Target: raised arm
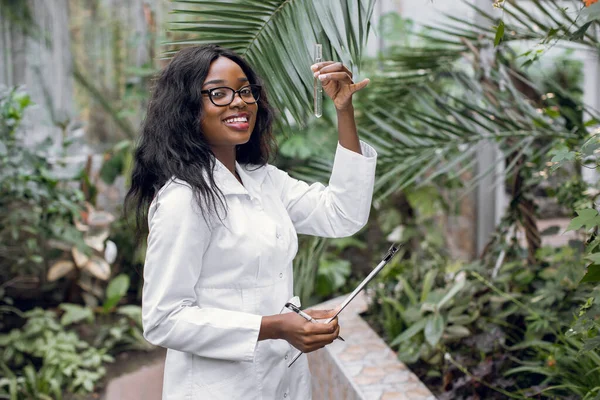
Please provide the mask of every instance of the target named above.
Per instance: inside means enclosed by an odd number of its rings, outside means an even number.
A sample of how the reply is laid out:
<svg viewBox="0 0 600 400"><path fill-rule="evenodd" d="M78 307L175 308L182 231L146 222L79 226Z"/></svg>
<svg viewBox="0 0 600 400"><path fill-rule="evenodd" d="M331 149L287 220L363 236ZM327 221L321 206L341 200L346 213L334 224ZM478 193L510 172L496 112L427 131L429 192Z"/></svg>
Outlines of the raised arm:
<svg viewBox="0 0 600 400"><path fill-rule="evenodd" d="M319 183L310 185L290 177L283 171L276 170L271 173L274 187L280 188L282 200L298 233L329 237L340 237L352 235L364 226L368 219L372 197L377 154L372 147L359 140L357 132L352 103L352 95L369 84L368 78L356 84L352 80L352 73L342 64L328 61L312 65L313 73L322 81L324 90L335 104L338 120L338 141L332 173L327 187Z"/></svg>

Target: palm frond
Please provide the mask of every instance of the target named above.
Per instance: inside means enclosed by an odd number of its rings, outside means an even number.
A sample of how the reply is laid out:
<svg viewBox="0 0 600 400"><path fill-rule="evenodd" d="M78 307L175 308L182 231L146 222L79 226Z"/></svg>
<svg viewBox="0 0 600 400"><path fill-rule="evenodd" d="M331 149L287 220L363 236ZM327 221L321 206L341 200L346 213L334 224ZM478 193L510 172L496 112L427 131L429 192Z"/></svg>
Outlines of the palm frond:
<svg viewBox="0 0 600 400"><path fill-rule="evenodd" d="M341 60L351 68L358 69L370 27L370 22L375 0L345 0L337 1L285 0L270 1L258 0L238 0L226 2L201 0L176 0L175 19L170 30L187 33L188 39L165 43L172 48L166 55L173 55L181 46L213 43L230 48L244 56L257 70L266 83L273 104L279 111L284 123L290 126L296 123L302 125L308 120L312 110L312 93L313 77L309 66L313 64L313 48L315 43L323 44L323 55L326 60ZM287 110L292 118L288 118Z"/></svg>
<svg viewBox="0 0 600 400"><path fill-rule="evenodd" d="M440 65L434 62L428 75L418 82L411 82L407 88L399 80L395 80L395 91L377 92L378 96L369 98L368 105L361 103L360 134L376 148L379 154L377 180L375 186L377 200L381 200L393 193L415 184L428 184L441 177L460 176L475 165L478 146L484 142L495 142L505 155L513 154L513 158L506 168L506 176L510 177L515 170L519 157L524 154L534 154L536 143L550 143L572 137L574 133L566 130L563 121L544 114L542 106L525 97L516 86L524 82L533 88L534 84L522 76L515 73L510 66L499 64L489 72L490 82L484 82L478 74L465 70L465 66ZM325 180L331 168L331 161L312 160L306 165L294 171L305 180ZM465 185L470 190L495 169L495 164L500 160L490 160L490 166L474 175ZM407 52L398 58L404 65L403 70L414 67ZM451 81L453 86L450 90L439 90L445 86L444 81ZM389 78L384 70L382 80L389 83ZM380 77L375 76L373 80L375 84Z"/></svg>

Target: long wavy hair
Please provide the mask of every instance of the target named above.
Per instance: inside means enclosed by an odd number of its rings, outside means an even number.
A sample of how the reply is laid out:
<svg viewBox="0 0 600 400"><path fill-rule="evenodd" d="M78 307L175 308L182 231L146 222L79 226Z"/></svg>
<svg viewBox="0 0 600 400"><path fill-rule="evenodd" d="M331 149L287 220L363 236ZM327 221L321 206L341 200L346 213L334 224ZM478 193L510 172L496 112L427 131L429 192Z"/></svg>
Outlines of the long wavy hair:
<svg viewBox="0 0 600 400"><path fill-rule="evenodd" d="M149 205L160 188L171 178L181 179L191 186L196 200L206 219L207 211L217 211L218 203L225 205L223 194L214 181L213 170L216 161L201 127L203 111L201 90L212 62L220 57L226 57L239 65L251 84L260 84L261 88L255 127L248 142L237 147L236 160L241 164L265 165L274 153L276 145L272 131L274 113L261 80L246 61L234 51L214 45L188 47L179 51L159 75L150 100L134 157L131 186L125 198L125 217L135 216L135 226L138 239L147 231L147 214Z"/></svg>

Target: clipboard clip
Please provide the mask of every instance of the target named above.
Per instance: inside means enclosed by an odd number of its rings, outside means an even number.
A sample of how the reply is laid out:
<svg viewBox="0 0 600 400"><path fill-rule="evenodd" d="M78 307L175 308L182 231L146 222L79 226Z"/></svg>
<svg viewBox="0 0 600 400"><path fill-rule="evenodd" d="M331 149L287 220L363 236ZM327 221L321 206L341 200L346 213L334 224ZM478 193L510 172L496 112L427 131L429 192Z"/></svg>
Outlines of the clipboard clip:
<svg viewBox="0 0 600 400"><path fill-rule="evenodd" d="M383 261L387 263L398 251L400 247L400 246L395 243L391 245L391 246L386 253L383 258Z"/></svg>

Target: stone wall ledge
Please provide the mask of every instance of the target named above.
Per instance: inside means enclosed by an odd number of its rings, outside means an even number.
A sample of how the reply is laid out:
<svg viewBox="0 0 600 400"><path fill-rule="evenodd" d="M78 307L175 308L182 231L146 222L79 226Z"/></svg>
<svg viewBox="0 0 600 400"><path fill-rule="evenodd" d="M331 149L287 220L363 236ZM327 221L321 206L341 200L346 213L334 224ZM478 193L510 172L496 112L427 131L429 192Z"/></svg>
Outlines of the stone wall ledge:
<svg viewBox="0 0 600 400"><path fill-rule="evenodd" d="M429 390L403 363L398 360L396 355L360 315L367 310L367 303L363 291L338 316L344 342L338 340L318 351L308 354L308 358L312 376L313 400L435 400L435 397ZM312 307L316 309L333 309L347 297L342 296Z"/></svg>

